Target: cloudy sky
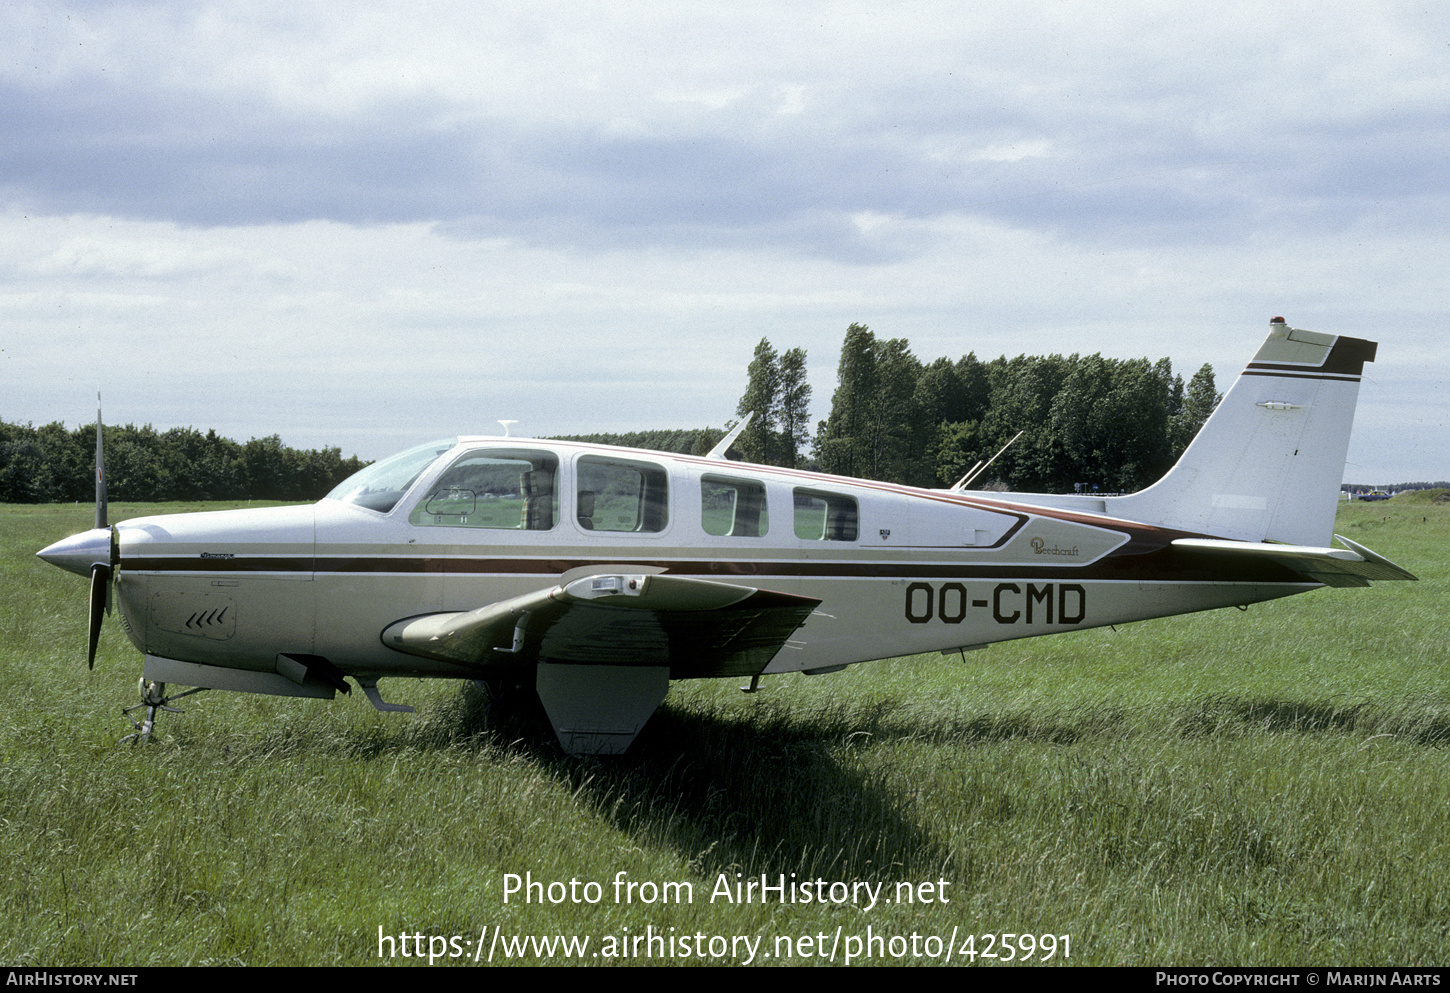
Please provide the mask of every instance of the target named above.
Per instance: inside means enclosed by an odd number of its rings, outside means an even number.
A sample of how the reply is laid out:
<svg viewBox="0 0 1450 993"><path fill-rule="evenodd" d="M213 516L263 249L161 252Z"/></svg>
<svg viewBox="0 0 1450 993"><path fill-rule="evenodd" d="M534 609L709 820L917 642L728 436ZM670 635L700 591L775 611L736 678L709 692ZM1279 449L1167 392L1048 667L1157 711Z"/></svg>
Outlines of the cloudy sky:
<svg viewBox="0 0 1450 993"><path fill-rule="evenodd" d="M755 342L808 349L817 418L827 413L841 340L852 321L909 341L918 357L1064 352L1171 359L1184 377L1211 361L1224 388L1280 314L1295 326L1379 340L1379 361L1368 367L1345 478L1380 482L1450 478L1450 302L1443 291L1450 262L1450 7L1419 4L849 3L384 4L5 2L0 25L0 420L86 423L102 390L108 422L211 428L239 440L277 433L288 443L375 458L432 436L493 432L504 417L530 435L724 424L734 414Z"/></svg>

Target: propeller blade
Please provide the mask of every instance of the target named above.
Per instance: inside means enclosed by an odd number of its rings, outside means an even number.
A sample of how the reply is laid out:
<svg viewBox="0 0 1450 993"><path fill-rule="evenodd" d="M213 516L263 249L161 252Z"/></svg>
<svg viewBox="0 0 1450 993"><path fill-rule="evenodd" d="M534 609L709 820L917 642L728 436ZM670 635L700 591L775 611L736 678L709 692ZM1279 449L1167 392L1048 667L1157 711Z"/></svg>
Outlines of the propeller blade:
<svg viewBox="0 0 1450 993"><path fill-rule="evenodd" d="M103 620L109 597L111 570L109 566L98 563L92 567L89 600L88 665L90 669L94 670L94 663Z"/></svg>
<svg viewBox="0 0 1450 993"><path fill-rule="evenodd" d="M103 528L108 526L104 463L102 419L100 403L100 395L98 392L98 408L96 436L95 477L96 482L95 497L95 528Z"/></svg>
<svg viewBox="0 0 1450 993"><path fill-rule="evenodd" d="M109 579L118 581L119 575L120 549L118 529L114 526L110 526L110 574ZM111 615L113 608L114 585L109 580L106 584L106 600L105 609L107 617Z"/></svg>

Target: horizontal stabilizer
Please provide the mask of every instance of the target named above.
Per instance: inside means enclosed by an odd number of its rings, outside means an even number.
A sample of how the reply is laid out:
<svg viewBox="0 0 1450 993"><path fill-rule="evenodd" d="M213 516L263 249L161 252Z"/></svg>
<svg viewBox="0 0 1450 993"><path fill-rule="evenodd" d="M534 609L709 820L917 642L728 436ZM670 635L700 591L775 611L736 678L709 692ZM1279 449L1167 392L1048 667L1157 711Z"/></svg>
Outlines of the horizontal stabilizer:
<svg viewBox="0 0 1450 993"><path fill-rule="evenodd" d="M815 599L700 579L647 573L627 566L580 576L571 571L559 585L469 611L432 614L397 621L382 632L383 644L397 651L472 667L529 663L544 660L592 665L669 667L670 678L753 675L759 673L821 601Z"/></svg>
<svg viewBox="0 0 1450 993"><path fill-rule="evenodd" d="M1347 547L1343 549L1212 539L1177 539L1172 542L1173 548L1191 552L1254 558L1280 564L1317 582L1330 586L1366 586L1370 580L1417 580L1414 575L1374 552L1342 536L1336 535L1337 539Z"/></svg>

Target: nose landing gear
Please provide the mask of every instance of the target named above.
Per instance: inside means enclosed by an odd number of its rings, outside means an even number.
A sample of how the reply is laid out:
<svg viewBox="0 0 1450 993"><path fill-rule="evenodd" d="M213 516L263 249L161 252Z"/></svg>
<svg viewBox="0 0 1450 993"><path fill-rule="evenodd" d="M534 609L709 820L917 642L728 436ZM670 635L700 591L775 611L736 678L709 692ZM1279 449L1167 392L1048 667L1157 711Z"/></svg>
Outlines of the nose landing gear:
<svg viewBox="0 0 1450 993"><path fill-rule="evenodd" d="M166 686L165 682L149 681L143 678L138 681L142 702L123 709L122 713L135 729L134 733L127 735L120 739L120 743L144 741L150 740L155 728L157 713L162 710L174 713L185 713L181 709L171 706L171 702L202 691L205 688L195 688L168 696L165 692ZM146 707L146 717L140 722L131 716L132 712Z"/></svg>

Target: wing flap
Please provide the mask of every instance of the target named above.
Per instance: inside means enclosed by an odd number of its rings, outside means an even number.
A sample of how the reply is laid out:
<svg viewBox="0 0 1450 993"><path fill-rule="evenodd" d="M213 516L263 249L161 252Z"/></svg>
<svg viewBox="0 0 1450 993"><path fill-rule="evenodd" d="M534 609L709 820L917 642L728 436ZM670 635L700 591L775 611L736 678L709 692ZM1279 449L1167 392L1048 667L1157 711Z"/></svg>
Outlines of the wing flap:
<svg viewBox="0 0 1450 993"><path fill-rule="evenodd" d="M574 578L566 575L562 584L466 612L439 613L400 620L382 631L382 640L389 648L410 654L457 663L471 668L545 660L583 664L669 667L671 678L753 675L759 673L820 603L818 599L687 577L628 572L601 572Z"/></svg>

